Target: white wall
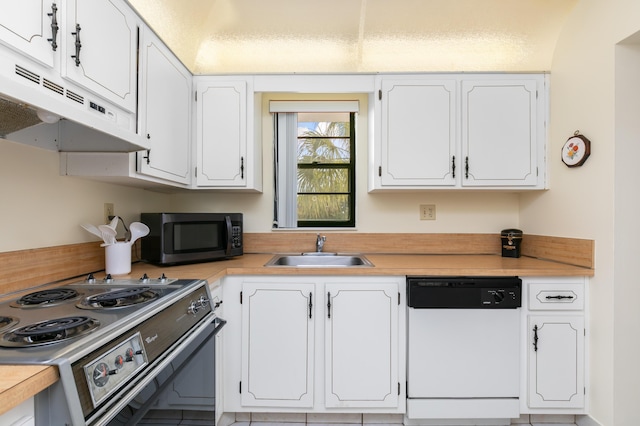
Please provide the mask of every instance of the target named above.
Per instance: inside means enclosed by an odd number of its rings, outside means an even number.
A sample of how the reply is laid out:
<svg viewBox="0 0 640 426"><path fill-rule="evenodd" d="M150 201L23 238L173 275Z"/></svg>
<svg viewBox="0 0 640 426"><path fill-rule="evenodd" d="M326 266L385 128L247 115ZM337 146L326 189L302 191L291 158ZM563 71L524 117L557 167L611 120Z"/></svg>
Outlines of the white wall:
<svg viewBox="0 0 640 426"><path fill-rule="evenodd" d="M638 353L637 330L623 324L638 324L640 314L633 296L629 299L626 289L637 286L621 273L624 268L615 262L620 252L629 251L637 254L636 243L640 234L636 227L625 228L623 224L637 221L638 200L636 188L640 178L637 165L637 135L621 145L616 124L616 63L615 58L616 44L640 29L640 2L633 0L581 0L570 15L558 40L551 70L551 106L549 155L551 190L543 194L530 194L521 196L520 222L523 229L533 233L594 239L596 243L596 275L590 282L591 314L588 330L590 337L590 415L605 426L640 425L640 408L637 400L640 371L628 352ZM560 148L576 129L592 141L592 154L583 167L570 169L560 162ZM628 79L635 79L634 93L627 100L638 96L638 81L640 74L637 68L635 73L626 74ZM636 168L619 169L621 162L634 164ZM636 117L626 120L638 122L640 110L635 104ZM627 203L619 203L620 197L626 197ZM625 85L619 89L623 92L628 91ZM617 106L624 108L630 106L623 103ZM624 243L618 240L625 235Z"/></svg>
<svg viewBox="0 0 640 426"><path fill-rule="evenodd" d="M63 176L59 176L59 153L23 145L0 139L0 252L69 244L98 240L81 228L80 224L85 222L100 224L103 219L103 206L105 202L114 203L115 213L123 218L127 223L139 219L139 212L146 210L154 211L166 209L168 205L167 196L146 191ZM123 229L119 227L119 237L123 237Z"/></svg>

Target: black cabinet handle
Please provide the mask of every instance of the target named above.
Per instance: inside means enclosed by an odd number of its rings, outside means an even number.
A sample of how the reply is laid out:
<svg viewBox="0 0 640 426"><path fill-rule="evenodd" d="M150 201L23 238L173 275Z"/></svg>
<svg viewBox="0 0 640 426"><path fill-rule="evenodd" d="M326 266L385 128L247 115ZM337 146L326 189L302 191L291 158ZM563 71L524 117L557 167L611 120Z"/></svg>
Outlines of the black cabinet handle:
<svg viewBox="0 0 640 426"><path fill-rule="evenodd" d="M312 316L312 305L313 307L312 300L312 294L310 291L309 296L309 302L308 306L309 310L309 317L311 320Z"/></svg>
<svg viewBox="0 0 640 426"><path fill-rule="evenodd" d="M52 12L47 14L51 19L51 28L52 38L47 39L51 44L53 52L57 50L57 33L59 29L57 22L57 7L56 3L52 3L51 8Z"/></svg>
<svg viewBox="0 0 640 426"><path fill-rule="evenodd" d="M241 157L241 163L240 167L241 173L241 179L244 179L244 157Z"/></svg>
<svg viewBox="0 0 640 426"><path fill-rule="evenodd" d="M80 33L81 29L80 24L76 24L76 31L71 33L71 34L75 36L76 40L75 41L75 54L70 57L75 59L75 63L78 68L81 63L80 58L80 53L82 45L81 46Z"/></svg>
<svg viewBox="0 0 640 426"><path fill-rule="evenodd" d="M455 168L456 170L455 161L455 156L452 156L452 177L455 178Z"/></svg>
<svg viewBox="0 0 640 426"><path fill-rule="evenodd" d="M555 296L546 296L546 299L555 299L559 300L564 299L572 299L575 297L571 296L557 295Z"/></svg>
<svg viewBox="0 0 640 426"><path fill-rule="evenodd" d="M538 327L536 324L533 329L534 335L533 339L533 343L534 351L537 352L538 348Z"/></svg>
<svg viewBox="0 0 640 426"><path fill-rule="evenodd" d="M146 162L148 166L150 163L150 150L147 150L147 155L142 157L144 158L142 159L146 159Z"/></svg>
<svg viewBox="0 0 640 426"><path fill-rule="evenodd" d="M329 291L327 294L328 303L327 301L327 318L331 319L331 295Z"/></svg>
<svg viewBox="0 0 640 426"><path fill-rule="evenodd" d="M469 159L467 155L465 158L465 178L468 179L469 177Z"/></svg>

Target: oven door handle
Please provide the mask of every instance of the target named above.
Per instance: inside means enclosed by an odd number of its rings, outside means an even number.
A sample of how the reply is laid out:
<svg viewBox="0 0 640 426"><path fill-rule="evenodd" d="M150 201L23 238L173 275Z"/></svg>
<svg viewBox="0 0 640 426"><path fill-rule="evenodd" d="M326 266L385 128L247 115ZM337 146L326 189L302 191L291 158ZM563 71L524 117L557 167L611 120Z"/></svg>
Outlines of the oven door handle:
<svg viewBox="0 0 640 426"><path fill-rule="evenodd" d="M227 324L227 321L221 318L217 317L215 317L212 323L216 326L215 327L212 334L214 335L214 336L218 334L221 329Z"/></svg>

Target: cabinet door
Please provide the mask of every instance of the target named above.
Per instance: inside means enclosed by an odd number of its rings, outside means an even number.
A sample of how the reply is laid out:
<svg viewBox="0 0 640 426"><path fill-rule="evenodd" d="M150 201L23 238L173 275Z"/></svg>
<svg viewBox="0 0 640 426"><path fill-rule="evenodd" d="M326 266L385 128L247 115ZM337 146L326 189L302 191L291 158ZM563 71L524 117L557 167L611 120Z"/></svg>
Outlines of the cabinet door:
<svg viewBox="0 0 640 426"><path fill-rule="evenodd" d="M212 84L199 83L197 90L197 159L198 165L196 181L198 186L239 187L246 186L247 138L247 85L245 81L231 81Z"/></svg>
<svg viewBox="0 0 640 426"><path fill-rule="evenodd" d="M330 407L396 407L398 403L399 384L397 367L398 363L398 299L399 295L397 286L386 284L367 284L356 286L352 283L326 283L327 301L325 340L325 406Z"/></svg>
<svg viewBox="0 0 640 426"><path fill-rule="evenodd" d="M244 283L242 289L242 365L241 404L245 406L266 407L313 407L313 379L314 319L313 306L315 302L313 295L314 283L288 284L280 286L276 284Z"/></svg>
<svg viewBox="0 0 640 426"><path fill-rule="evenodd" d="M138 31L135 14L123 0L95 0L89 1L67 0L65 13L66 19L62 28L64 44L62 66L62 75L103 97L132 112L136 112L136 74ZM76 47L79 40L81 46L78 56Z"/></svg>
<svg viewBox="0 0 640 426"><path fill-rule="evenodd" d="M146 136L150 145L149 150L138 153L138 171L143 174L157 177L184 184L189 184L191 179L191 116L190 112L192 103L191 86L192 76L167 47L148 28L144 28L144 37L141 48L141 74L142 134Z"/></svg>
<svg viewBox="0 0 640 426"><path fill-rule="evenodd" d="M535 186L538 182L538 147L539 139L537 98L538 94L538 80L508 80L502 81L489 80L485 81L462 81L462 96L462 186Z"/></svg>
<svg viewBox="0 0 640 426"><path fill-rule="evenodd" d="M28 55L41 63L50 67L54 67L54 52L60 42L60 36L56 29L55 41L53 35L52 23L60 28L60 1L48 0L0 0L0 41L24 54Z"/></svg>
<svg viewBox="0 0 640 426"><path fill-rule="evenodd" d="M383 187L406 186L454 186L456 179L456 129L456 80L404 80L382 79L379 104L381 109L381 148L378 173Z"/></svg>
<svg viewBox="0 0 640 426"><path fill-rule="evenodd" d="M584 316L553 316L531 315L528 322L529 328L529 391L528 402L530 408L579 408L584 406Z"/></svg>

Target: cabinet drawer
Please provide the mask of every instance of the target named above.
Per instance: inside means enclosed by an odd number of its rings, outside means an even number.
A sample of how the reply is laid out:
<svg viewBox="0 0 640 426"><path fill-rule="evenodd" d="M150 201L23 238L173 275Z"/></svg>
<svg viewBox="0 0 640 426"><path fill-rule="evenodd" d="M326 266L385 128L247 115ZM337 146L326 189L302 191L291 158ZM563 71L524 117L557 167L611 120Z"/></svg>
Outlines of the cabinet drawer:
<svg viewBox="0 0 640 426"><path fill-rule="evenodd" d="M582 283L529 283L528 300L530 310L584 310L584 288Z"/></svg>

